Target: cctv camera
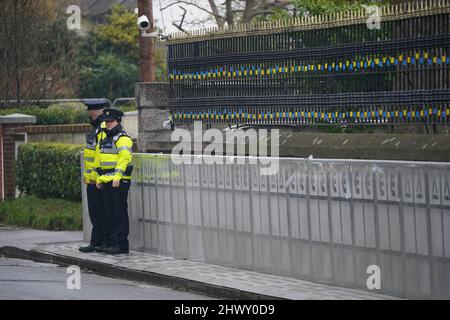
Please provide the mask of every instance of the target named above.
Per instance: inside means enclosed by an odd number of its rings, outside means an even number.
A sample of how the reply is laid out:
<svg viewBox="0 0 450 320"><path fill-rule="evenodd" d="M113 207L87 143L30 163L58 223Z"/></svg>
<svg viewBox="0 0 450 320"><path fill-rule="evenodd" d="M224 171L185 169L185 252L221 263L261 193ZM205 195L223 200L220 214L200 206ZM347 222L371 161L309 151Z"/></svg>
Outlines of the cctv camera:
<svg viewBox="0 0 450 320"><path fill-rule="evenodd" d="M150 22L147 16L143 15L139 17L137 21L137 25L139 26L140 30L144 31L150 29Z"/></svg>

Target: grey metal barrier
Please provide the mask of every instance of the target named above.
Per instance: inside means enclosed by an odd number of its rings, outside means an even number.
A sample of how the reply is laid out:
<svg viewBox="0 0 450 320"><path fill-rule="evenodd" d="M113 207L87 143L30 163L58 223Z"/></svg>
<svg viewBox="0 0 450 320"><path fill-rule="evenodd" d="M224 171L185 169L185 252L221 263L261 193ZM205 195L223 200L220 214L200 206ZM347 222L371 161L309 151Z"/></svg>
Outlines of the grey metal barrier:
<svg viewBox="0 0 450 320"><path fill-rule="evenodd" d="M328 284L367 290L368 266L375 265L381 269L381 288L378 292L408 298L450 298L450 163L436 163L389 161L279 158L279 171L276 175L264 176L260 174L261 164L249 164L249 158L241 158L245 164L173 164L170 155L134 154L135 170L129 198L130 230L130 242L134 249L150 250L180 258L292 277ZM202 156L195 159L202 161L208 157ZM194 157L182 156L191 159L194 163Z"/></svg>

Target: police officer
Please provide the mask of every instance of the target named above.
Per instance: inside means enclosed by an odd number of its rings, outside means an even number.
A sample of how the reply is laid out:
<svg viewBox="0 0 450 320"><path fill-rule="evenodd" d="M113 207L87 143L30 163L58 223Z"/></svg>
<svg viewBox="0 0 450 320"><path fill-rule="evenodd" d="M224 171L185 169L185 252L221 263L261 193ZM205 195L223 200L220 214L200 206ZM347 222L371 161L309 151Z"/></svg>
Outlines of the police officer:
<svg viewBox="0 0 450 320"><path fill-rule="evenodd" d="M132 140L121 126L122 112L114 109L105 109L103 112L106 128L99 141L99 149L97 167L97 171L99 175L96 181L98 186L102 191L105 208L104 209L106 217L105 222L105 232L112 242L111 247L103 249L103 252L109 254L120 254L129 252L129 244L128 240L129 230L128 207L127 201L131 180L131 175L133 168L131 164L132 154Z"/></svg>
<svg viewBox="0 0 450 320"><path fill-rule="evenodd" d="M78 248L82 252L86 252L101 251L104 239L104 231L103 222L104 218L102 217L103 209L103 198L100 190L96 186L97 173L95 169L95 161L98 138L98 136L102 128L106 124L102 121L103 115L103 111L105 107L109 106L109 101L105 99L88 99L83 101L87 107L87 111L89 115L91 124L93 129L90 133L86 135L86 145L83 151L84 157L84 170L83 175L86 186L88 209L90 220L92 224L92 231L90 245Z"/></svg>

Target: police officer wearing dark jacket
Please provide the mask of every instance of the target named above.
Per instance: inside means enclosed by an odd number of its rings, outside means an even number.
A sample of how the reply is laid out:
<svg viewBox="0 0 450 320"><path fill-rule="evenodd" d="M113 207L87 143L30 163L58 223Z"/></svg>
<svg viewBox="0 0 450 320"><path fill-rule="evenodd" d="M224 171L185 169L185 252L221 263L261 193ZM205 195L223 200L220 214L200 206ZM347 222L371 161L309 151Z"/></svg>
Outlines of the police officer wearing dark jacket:
<svg viewBox="0 0 450 320"><path fill-rule="evenodd" d="M86 135L86 144L83 152L84 158L84 169L83 176L86 187L88 208L89 215L92 226L90 245L78 248L82 252L86 252L101 251L104 245L104 234L103 199L102 192L96 186L97 173L95 169L95 159L97 152L98 137L102 129L105 125L103 121L103 110L110 105L109 101L105 99L88 99L83 101L87 107L91 124L93 128L91 132Z"/></svg>
<svg viewBox="0 0 450 320"><path fill-rule="evenodd" d="M103 252L109 254L120 254L129 252L129 244L128 240L129 230L128 205L127 199L131 181L131 175L133 167L131 164L132 154L132 140L121 126L122 112L114 109L105 109L103 113L106 127L99 140L98 156L95 164L97 168L98 176L96 182L98 188L102 190L104 204L105 224L105 232L110 239L112 244L111 247L104 249Z"/></svg>

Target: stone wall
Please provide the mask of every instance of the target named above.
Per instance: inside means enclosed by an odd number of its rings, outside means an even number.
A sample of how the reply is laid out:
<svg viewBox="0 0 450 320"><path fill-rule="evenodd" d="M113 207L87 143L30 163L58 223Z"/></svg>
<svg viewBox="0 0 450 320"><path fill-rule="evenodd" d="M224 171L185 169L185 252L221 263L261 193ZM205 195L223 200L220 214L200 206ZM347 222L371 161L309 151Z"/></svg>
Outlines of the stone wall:
<svg viewBox="0 0 450 320"><path fill-rule="evenodd" d="M122 121L122 126L133 140L136 140L138 136L138 112L136 111L131 111L129 112L125 112Z"/></svg>
<svg viewBox="0 0 450 320"><path fill-rule="evenodd" d="M138 137L137 141L138 149L142 152L158 152L166 148L171 148L167 144L170 140L171 131L163 127L164 121L168 119L169 111L170 88L169 83L163 83L158 82L154 83L137 83L136 88L136 102L138 110Z"/></svg>
<svg viewBox="0 0 450 320"><path fill-rule="evenodd" d="M86 140L86 133L89 133L92 129L91 125L87 124L70 124L66 125L50 125L28 126L26 127L27 137L28 135L27 142L49 142L60 143L81 144L85 144Z"/></svg>

